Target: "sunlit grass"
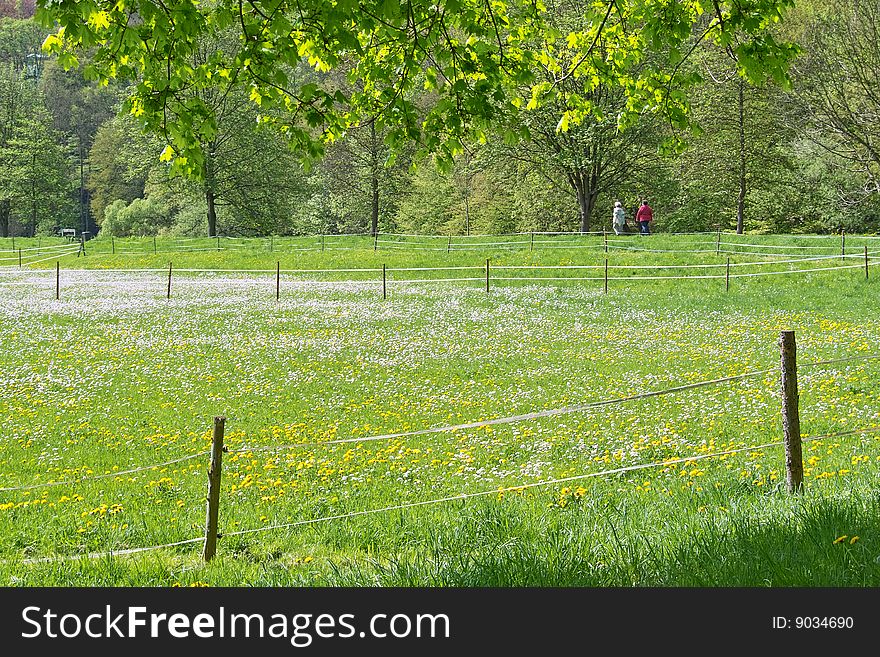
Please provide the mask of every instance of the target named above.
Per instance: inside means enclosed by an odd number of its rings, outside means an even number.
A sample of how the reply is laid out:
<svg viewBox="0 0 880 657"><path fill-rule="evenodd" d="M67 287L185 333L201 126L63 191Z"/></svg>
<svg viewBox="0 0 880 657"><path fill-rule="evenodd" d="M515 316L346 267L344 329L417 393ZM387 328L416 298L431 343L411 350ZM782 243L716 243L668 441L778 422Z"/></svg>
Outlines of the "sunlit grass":
<svg viewBox="0 0 880 657"><path fill-rule="evenodd" d="M171 585L177 583L300 585L876 585L879 581L877 518L878 435L867 433L805 443L806 491L800 499L785 493L783 448L779 447L415 508L240 535L235 532L508 487L779 441L781 433L776 373L727 384L513 424L360 443L314 445L325 441L394 433L580 404L778 366L778 331L796 330L800 363L879 352L876 284L857 269L737 280L727 293L724 280L618 281L604 294L602 281L494 283L487 296L482 282L412 285L391 281L388 300L381 299L381 279L316 282L288 273L276 302L273 263L289 269L486 264L604 264L605 251L374 252L370 247L334 252L210 251L175 254L181 268L268 269L264 274L179 273L166 300L167 273L79 271L93 268L167 268L167 254L99 254L93 239L85 257L63 257L61 301L54 301L54 260L0 276L0 488L75 482L0 494L0 582L7 584ZM880 361L867 360L800 370L802 428L806 436L880 426ZM205 452L214 415L227 418L219 557L207 567L199 561L199 544L107 560L24 563L26 559L149 546L197 537L203 533L207 456L126 475L86 479ZM726 262L724 254L611 252L608 259L626 265ZM690 248L698 236L655 236L654 246Z"/></svg>

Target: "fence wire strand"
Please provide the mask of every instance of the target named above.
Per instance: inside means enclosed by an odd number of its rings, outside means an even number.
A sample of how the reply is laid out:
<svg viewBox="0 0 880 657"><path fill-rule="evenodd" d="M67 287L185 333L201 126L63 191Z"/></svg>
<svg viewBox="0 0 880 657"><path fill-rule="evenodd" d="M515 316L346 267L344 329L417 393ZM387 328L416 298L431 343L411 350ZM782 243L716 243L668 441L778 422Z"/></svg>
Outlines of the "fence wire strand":
<svg viewBox="0 0 880 657"><path fill-rule="evenodd" d="M760 451L764 449L785 445L782 440L758 445L670 459L594 472L475 492L465 493L414 502L398 504L389 506L260 527L219 533L218 539L310 525L326 522L347 520L352 518L482 497L512 493L534 488L572 482L652 468L662 467L740 453ZM141 553L205 541L204 537L195 537L179 541L158 545L112 551L96 552L73 555L62 555L22 560L17 563L32 564L63 561L102 559ZM811 442L850 435L880 432L880 426L803 438L802 443Z"/></svg>

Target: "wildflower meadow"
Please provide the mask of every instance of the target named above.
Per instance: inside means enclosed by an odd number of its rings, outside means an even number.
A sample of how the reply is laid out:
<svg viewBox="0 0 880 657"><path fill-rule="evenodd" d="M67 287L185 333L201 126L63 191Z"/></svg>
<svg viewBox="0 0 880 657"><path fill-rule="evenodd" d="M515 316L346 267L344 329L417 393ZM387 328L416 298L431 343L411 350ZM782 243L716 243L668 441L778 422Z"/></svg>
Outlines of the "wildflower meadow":
<svg viewBox="0 0 880 657"><path fill-rule="evenodd" d="M460 252L443 239L352 240L345 249L290 239L192 251L151 242L138 251L99 239L85 244L85 255L60 241L21 255L8 248L0 277L0 580L4 585L595 586L875 586L880 584L880 343L880 297L871 239L848 238L841 256L838 243L774 236L749 251L721 244L721 234L651 237L619 249L594 236L591 249L544 248L529 234L508 245L477 239ZM796 331L805 486L799 495L786 490L781 418L779 334ZM217 554L208 564L201 557L212 418L225 417ZM780 275L736 276L761 271Z"/></svg>

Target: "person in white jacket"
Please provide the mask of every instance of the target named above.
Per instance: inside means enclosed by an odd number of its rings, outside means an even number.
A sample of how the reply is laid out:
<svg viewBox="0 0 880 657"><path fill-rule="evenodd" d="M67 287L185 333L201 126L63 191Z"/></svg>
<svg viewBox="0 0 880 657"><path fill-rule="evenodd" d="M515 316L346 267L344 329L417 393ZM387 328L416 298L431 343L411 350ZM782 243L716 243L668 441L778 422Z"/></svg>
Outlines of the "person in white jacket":
<svg viewBox="0 0 880 657"><path fill-rule="evenodd" d="M625 212L620 201L616 201L613 212L613 229L616 235L620 235L626 232Z"/></svg>

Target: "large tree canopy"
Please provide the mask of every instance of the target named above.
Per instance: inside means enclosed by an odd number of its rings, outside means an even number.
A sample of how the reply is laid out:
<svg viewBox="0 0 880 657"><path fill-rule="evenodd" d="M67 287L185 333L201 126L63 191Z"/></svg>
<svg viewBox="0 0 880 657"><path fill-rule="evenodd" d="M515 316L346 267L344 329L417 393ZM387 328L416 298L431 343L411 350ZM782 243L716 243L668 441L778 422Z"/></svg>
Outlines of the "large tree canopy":
<svg viewBox="0 0 880 657"><path fill-rule="evenodd" d="M686 87L696 79L683 63L697 43L710 39L736 56L742 75L755 81L770 76L781 82L795 47L775 41L768 28L794 0L597 0L583 3L577 32L559 31L547 18L551 9L541 0L211 0L38 0L37 18L47 27L58 29L44 44L66 66L78 65L78 53L88 53L85 75L104 81L114 78L132 81L127 109L168 141L162 157L197 176L203 169L202 145L212 141L218 129L215 115L196 90L211 87L225 94L240 86L259 108L259 120L285 134L305 157L320 156L324 145L340 138L351 126L374 124L392 146L415 141L442 160L451 161L466 139L485 139L501 109L539 106L561 93L568 94L558 128L562 131L603 109L592 105L590 91L600 86L620 87L628 100L616 117L603 117L625 128L643 111L659 114L676 130L688 127ZM344 65L353 84L345 90L324 83L330 72ZM205 42L235 44L214 50L206 60L195 65L193 55ZM572 77L583 77L585 94L572 94L565 81ZM553 74L553 80L535 76L536 63Z"/></svg>

